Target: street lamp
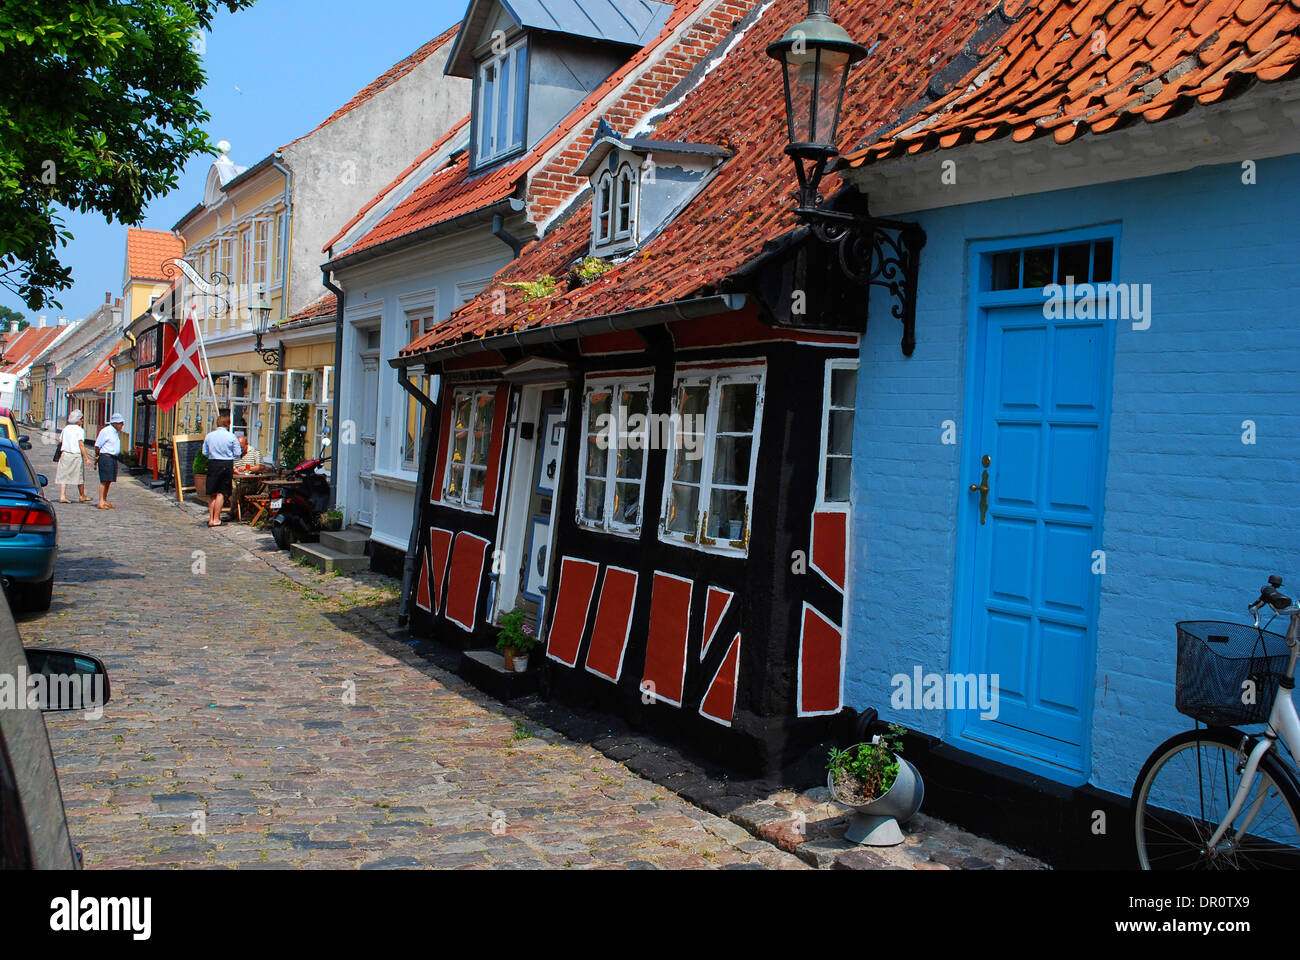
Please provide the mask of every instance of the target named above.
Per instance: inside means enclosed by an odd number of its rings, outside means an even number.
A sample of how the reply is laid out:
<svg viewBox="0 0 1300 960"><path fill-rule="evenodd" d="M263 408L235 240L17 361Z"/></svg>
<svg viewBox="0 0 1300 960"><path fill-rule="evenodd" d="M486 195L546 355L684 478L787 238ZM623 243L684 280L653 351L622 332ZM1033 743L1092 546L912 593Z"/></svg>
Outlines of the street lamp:
<svg viewBox="0 0 1300 960"><path fill-rule="evenodd" d="M263 348L263 339L270 329L271 306L263 288L259 285L254 289L253 298L250 304L250 310L253 319L256 339L255 350L266 365L276 367L280 366L281 358L281 351L279 347L273 348Z"/></svg>
<svg viewBox="0 0 1300 960"><path fill-rule="evenodd" d="M818 190L830 163L838 156L837 130L850 68L867 55L867 49L853 41L848 33L829 16L829 0L809 0L807 17L766 48L767 54L782 65L789 144L784 150L794 162L799 185L796 215L820 241L837 246L839 263L844 274L863 287L884 286L895 299L891 312L904 326L901 348L910 357L914 349L915 305L919 255L926 239L920 225L831 209Z"/></svg>

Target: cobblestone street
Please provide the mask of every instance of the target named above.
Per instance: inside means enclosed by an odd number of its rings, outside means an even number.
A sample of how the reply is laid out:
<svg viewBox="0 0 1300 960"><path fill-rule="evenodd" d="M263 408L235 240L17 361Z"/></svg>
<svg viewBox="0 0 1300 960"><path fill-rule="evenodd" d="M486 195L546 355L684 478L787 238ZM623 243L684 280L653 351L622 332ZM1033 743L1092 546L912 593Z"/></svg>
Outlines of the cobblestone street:
<svg viewBox="0 0 1300 960"><path fill-rule="evenodd" d="M99 721L72 714L47 716L72 834L90 868L143 866L330 867L804 867L797 858L694 806L592 749L473 701L457 677L436 678L374 622L391 615L397 589L381 577L340 597L306 587L236 541L248 531L210 532L196 514L129 479L113 488L114 512L76 503L59 506L60 548L53 605L48 613L18 622L25 644L75 648L106 660L113 696ZM39 442L30 459L43 468L51 455Z"/></svg>

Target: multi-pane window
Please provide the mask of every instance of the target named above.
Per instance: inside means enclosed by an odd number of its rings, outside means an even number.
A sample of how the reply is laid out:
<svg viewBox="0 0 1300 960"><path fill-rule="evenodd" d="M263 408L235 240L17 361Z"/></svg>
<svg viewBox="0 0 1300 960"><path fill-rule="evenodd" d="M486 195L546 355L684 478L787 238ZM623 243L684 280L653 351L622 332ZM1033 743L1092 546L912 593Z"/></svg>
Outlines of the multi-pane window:
<svg viewBox="0 0 1300 960"><path fill-rule="evenodd" d="M589 383L585 393L583 471L576 519L580 525L606 531L635 532L640 529L649 432L647 418L650 412L650 382L644 380Z"/></svg>
<svg viewBox="0 0 1300 960"><path fill-rule="evenodd" d="M483 502L495 409L495 390L491 388L455 390L452 401L452 427L448 441L450 446L444 492L444 501L465 506L479 507Z"/></svg>
<svg viewBox="0 0 1300 960"><path fill-rule="evenodd" d="M1075 284L1108 282L1112 279L1114 248L1114 241L1108 238L1094 241L1002 251L989 255L989 273L985 281L987 289L994 291L1041 288L1054 284Z"/></svg>
<svg viewBox="0 0 1300 960"><path fill-rule="evenodd" d="M846 504L850 501L852 470L852 441L857 383L857 363L846 360L833 360L828 363L822 439L822 462L820 500L825 504Z"/></svg>
<svg viewBox="0 0 1300 960"><path fill-rule="evenodd" d="M630 165L624 163L616 174L608 170L601 173L597 179L593 212L593 239L596 246L635 241L637 210L637 175Z"/></svg>
<svg viewBox="0 0 1300 960"><path fill-rule="evenodd" d="M748 550L755 466L761 420L764 368L750 367L721 372L703 371L679 376L675 387L672 412L680 418L680 432L668 453L663 530L666 539L727 552Z"/></svg>
<svg viewBox="0 0 1300 960"><path fill-rule="evenodd" d="M522 40L501 54L489 57L480 64L478 75L478 109L475 121L477 128L477 163L482 163L510 152L523 145L524 136L527 80L527 46Z"/></svg>
<svg viewBox="0 0 1300 960"><path fill-rule="evenodd" d="M270 249L270 239L269 235L271 223L269 219L260 219L255 221L252 230L252 267L249 282L254 285L265 285L267 281L267 275L268 257Z"/></svg>
<svg viewBox="0 0 1300 960"><path fill-rule="evenodd" d="M401 465L404 470L414 471L418 469L418 460L419 446L423 428L423 408L419 401L402 388L399 393L405 400L404 433L401 452ZM429 395L430 376L421 374L410 375L411 384L418 390Z"/></svg>
<svg viewBox="0 0 1300 960"><path fill-rule="evenodd" d="M236 281L234 270L235 264L234 237L224 237L219 240L218 249L218 269L224 276L224 281L228 286L220 292L226 295L226 299L221 302L228 313L230 305L228 299L234 295L233 285Z"/></svg>
<svg viewBox="0 0 1300 960"><path fill-rule="evenodd" d="M319 404L315 407L314 416L314 433L315 445L314 454L318 459L329 455L331 449L323 443L331 434L330 419L331 407L325 404Z"/></svg>
<svg viewBox="0 0 1300 960"><path fill-rule="evenodd" d="M247 436L251 445L257 447L258 438L255 431L257 391L256 374L237 374L230 374L229 391L229 406L231 418L231 430L237 434L242 433Z"/></svg>
<svg viewBox="0 0 1300 960"><path fill-rule="evenodd" d="M273 286L279 286L282 282L282 269L288 242L288 212L280 212L276 218L275 243L271 269Z"/></svg>

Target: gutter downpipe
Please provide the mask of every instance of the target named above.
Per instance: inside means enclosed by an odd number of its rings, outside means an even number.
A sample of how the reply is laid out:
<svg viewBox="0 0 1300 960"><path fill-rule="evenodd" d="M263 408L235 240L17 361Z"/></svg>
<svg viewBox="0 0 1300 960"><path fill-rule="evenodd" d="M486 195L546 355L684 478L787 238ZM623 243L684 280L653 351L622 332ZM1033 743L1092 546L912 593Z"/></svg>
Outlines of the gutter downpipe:
<svg viewBox="0 0 1300 960"><path fill-rule="evenodd" d="M282 313L286 318L289 314L289 300L291 289L291 279L289 273L289 244L282 241L282 250L280 255L282 287L281 297L282 305ZM280 153L272 154L272 166L285 177L284 201L288 215L287 222L292 230L291 172L280 163ZM277 462L279 453L282 403L273 404L272 419L272 460ZM277 368L278 372L284 372L287 348L281 337Z"/></svg>
<svg viewBox="0 0 1300 960"><path fill-rule="evenodd" d="M409 380L406 366L397 367L399 385L424 408L424 426L422 431L419 452L419 468L413 520L403 567L403 577L397 622L400 629L409 625L409 613L420 527L420 514L429 473L429 453L435 442L435 423L436 403ZM336 389L336 404L338 394Z"/></svg>
<svg viewBox="0 0 1300 960"><path fill-rule="evenodd" d="M341 390L340 390L343 344L345 292L331 281L332 273L323 269L322 274L323 285L336 296L337 303L335 324L334 379L334 396L331 402L331 410L330 415L332 440L335 445L335 451L331 459L329 509L335 509L337 502L338 480L338 449L339 423L338 416Z"/></svg>

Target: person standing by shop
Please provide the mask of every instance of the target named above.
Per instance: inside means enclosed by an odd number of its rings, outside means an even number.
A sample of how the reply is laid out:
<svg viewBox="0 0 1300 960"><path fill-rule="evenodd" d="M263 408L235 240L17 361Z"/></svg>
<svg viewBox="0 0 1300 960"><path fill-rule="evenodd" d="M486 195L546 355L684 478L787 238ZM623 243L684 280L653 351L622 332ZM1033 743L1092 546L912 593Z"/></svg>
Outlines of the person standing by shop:
<svg viewBox="0 0 1300 960"><path fill-rule="evenodd" d="M97 509L116 509L107 499L111 484L116 481L118 460L121 450L120 430L125 421L121 414L115 413L110 418L109 424L102 428L94 444L98 454L96 463L98 468L100 501Z"/></svg>
<svg viewBox="0 0 1300 960"><path fill-rule="evenodd" d="M81 502L85 503L90 501L85 492L85 467L91 463L91 458L84 445L85 435L81 422L83 416L81 410L73 410L70 414L66 425L60 435L56 456L58 461L55 480L59 487L59 503L70 503L66 495L66 487L72 485L77 486Z"/></svg>
<svg viewBox="0 0 1300 960"><path fill-rule="evenodd" d="M203 452L209 461L207 477L207 490L209 497L209 527L221 526L221 514L225 501L233 496L233 465L243 454L242 447L236 435L230 429L231 417L223 415L217 418L215 427L204 439Z"/></svg>

